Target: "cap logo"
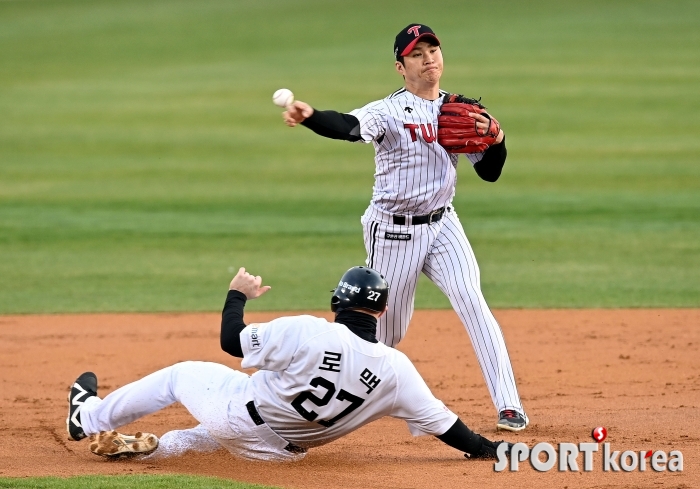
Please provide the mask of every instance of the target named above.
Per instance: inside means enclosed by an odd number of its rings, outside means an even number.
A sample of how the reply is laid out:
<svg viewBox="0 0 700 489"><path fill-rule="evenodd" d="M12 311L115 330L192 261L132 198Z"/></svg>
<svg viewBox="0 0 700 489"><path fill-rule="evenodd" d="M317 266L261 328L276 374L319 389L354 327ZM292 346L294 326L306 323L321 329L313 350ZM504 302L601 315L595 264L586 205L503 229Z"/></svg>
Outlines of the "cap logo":
<svg viewBox="0 0 700 489"><path fill-rule="evenodd" d="M417 25L409 28L407 31L408 34L412 34L416 37L419 37L420 34L419 31L422 26L418 25Z"/></svg>

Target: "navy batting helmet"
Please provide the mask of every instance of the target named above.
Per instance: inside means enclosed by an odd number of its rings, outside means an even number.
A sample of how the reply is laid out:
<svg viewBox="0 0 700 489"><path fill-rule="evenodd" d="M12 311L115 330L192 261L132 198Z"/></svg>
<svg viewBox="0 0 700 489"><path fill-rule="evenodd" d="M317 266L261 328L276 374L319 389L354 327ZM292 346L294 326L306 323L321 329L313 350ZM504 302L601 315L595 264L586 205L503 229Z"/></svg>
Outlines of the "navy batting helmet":
<svg viewBox="0 0 700 489"><path fill-rule="evenodd" d="M345 309L360 308L380 313L385 310L387 302L389 289L389 285L382 275L374 269L367 267L358 266L350 269L343 275L331 299L331 308L332 312L337 313Z"/></svg>

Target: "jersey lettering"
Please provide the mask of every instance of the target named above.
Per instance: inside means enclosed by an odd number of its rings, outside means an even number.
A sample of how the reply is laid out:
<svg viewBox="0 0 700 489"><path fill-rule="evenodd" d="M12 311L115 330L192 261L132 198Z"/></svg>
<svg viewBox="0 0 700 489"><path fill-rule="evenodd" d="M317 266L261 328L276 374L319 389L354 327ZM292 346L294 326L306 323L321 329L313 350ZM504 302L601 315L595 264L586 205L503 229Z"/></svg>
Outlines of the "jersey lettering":
<svg viewBox="0 0 700 489"><path fill-rule="evenodd" d="M369 369L365 368L360 376L360 380L364 385L368 387L366 394L370 394L379 384L382 380L372 373Z"/></svg>
<svg viewBox="0 0 700 489"><path fill-rule="evenodd" d="M411 138L412 142L415 142L417 139L416 129L418 128L418 124L404 124L404 128L408 128Z"/></svg>
<svg viewBox="0 0 700 489"><path fill-rule="evenodd" d="M417 130L420 126L421 133L424 140L428 143L433 143L436 139L436 132L434 126L431 124L411 124L405 123L404 128L408 129L411 137L412 142L417 142Z"/></svg>
<svg viewBox="0 0 700 489"><path fill-rule="evenodd" d="M348 392L343 389L341 389L336 399L340 401L344 401L346 400L350 402L350 405L346 407L343 411L333 418L327 421L321 420L317 422L326 427L331 427L338 421L349 414L363 404L364 399L354 395Z"/></svg>
<svg viewBox="0 0 700 489"><path fill-rule="evenodd" d="M260 348L260 344L258 334L258 327L254 325L251 329L251 347L254 348Z"/></svg>
<svg viewBox="0 0 700 489"><path fill-rule="evenodd" d="M407 233L399 233L385 232L385 239L390 240L394 240L407 241L411 240L412 235Z"/></svg>
<svg viewBox="0 0 700 489"><path fill-rule="evenodd" d="M308 400L315 405L320 407L325 406L329 403L335 393L335 385L330 381L322 377L316 377L309 382L312 387L317 387L321 386L327 390L326 394L321 398L309 391L302 392L290 403L300 415L309 421L313 421L319 416L316 412L306 410L302 405L304 401Z"/></svg>
<svg viewBox="0 0 700 489"><path fill-rule="evenodd" d="M435 141L436 137L434 127L432 124L420 124L421 131L423 138L427 143L431 143Z"/></svg>
<svg viewBox="0 0 700 489"><path fill-rule="evenodd" d="M340 353L325 351L323 361L322 360L323 365L318 368L324 370L335 372L340 372L340 362L342 354Z"/></svg>
<svg viewBox="0 0 700 489"><path fill-rule="evenodd" d="M322 387L327 390L325 395L321 398L309 391L301 392L291 403L295 410L305 419L312 422L318 417L318 413L308 410L303 406L303 402L307 400L319 407L325 406L329 403L336 391L336 387L334 383L322 377L316 377L309 382L312 387ZM363 404L364 399L346 391L341 389L335 399L341 401L349 401L350 405L330 420L319 420L318 423L325 427L331 427L338 421L349 414Z"/></svg>

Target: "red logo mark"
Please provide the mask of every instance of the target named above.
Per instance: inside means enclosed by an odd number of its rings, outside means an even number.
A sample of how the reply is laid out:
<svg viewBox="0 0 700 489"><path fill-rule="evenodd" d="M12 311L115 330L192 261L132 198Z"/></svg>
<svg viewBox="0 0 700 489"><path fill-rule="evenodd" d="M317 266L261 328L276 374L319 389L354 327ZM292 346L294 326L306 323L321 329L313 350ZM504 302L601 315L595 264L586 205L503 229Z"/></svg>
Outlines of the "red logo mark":
<svg viewBox="0 0 700 489"><path fill-rule="evenodd" d="M650 450L646 453L645 458L650 458L652 455L652 450Z"/></svg>
<svg viewBox="0 0 700 489"><path fill-rule="evenodd" d="M407 31L408 34L414 34L415 37L419 37L419 31L421 27L420 25L416 25L409 28Z"/></svg>
<svg viewBox="0 0 700 489"><path fill-rule="evenodd" d="M412 143L417 141L417 130L420 126L421 133L424 140L428 143L433 143L436 139L436 132L434 126L431 124L411 124L405 123L404 128L408 129L411 136Z"/></svg>
<svg viewBox="0 0 700 489"><path fill-rule="evenodd" d="M602 427L597 427L592 430L592 437L595 441L599 443L603 442L606 438L607 436L607 432L606 428Z"/></svg>

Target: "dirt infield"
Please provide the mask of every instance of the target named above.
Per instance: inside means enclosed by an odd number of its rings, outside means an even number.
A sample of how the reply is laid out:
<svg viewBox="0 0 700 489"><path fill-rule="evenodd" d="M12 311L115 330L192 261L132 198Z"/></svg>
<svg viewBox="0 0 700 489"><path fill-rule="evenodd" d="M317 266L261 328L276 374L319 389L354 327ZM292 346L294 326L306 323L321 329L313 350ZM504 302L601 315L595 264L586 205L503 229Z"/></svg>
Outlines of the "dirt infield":
<svg viewBox="0 0 700 489"><path fill-rule="evenodd" d="M417 311L407 337L399 347L413 360L435 394L476 431L488 436L527 444L589 441L592 427L604 425L613 450L682 450L684 457L684 472L603 472L601 451L596 454L593 472L539 473L523 462L518 473L494 472L493 462L464 460L461 454L429 436L412 438L403 422L387 419L376 422L341 440L311 451L304 461L294 464L236 461L224 451L155 462L106 461L89 453L86 442L70 442L65 433L67 385L83 370L96 371L102 395L138 377L181 360L208 360L239 368L240 362L220 351L218 344L219 318L218 314L161 314L0 316L0 476L76 475L80 474L185 473L210 475L293 488L349 488L504 487L575 488L628 487L681 488L700 487L699 462L700 435L693 431L700 406L700 310L498 310L531 426L520 434L495 433L496 415L464 329L452 311ZM121 431L147 430L160 435L171 429L194 426L195 422L181 406L175 406L138 421ZM246 321L264 321L282 314L249 313Z"/></svg>

